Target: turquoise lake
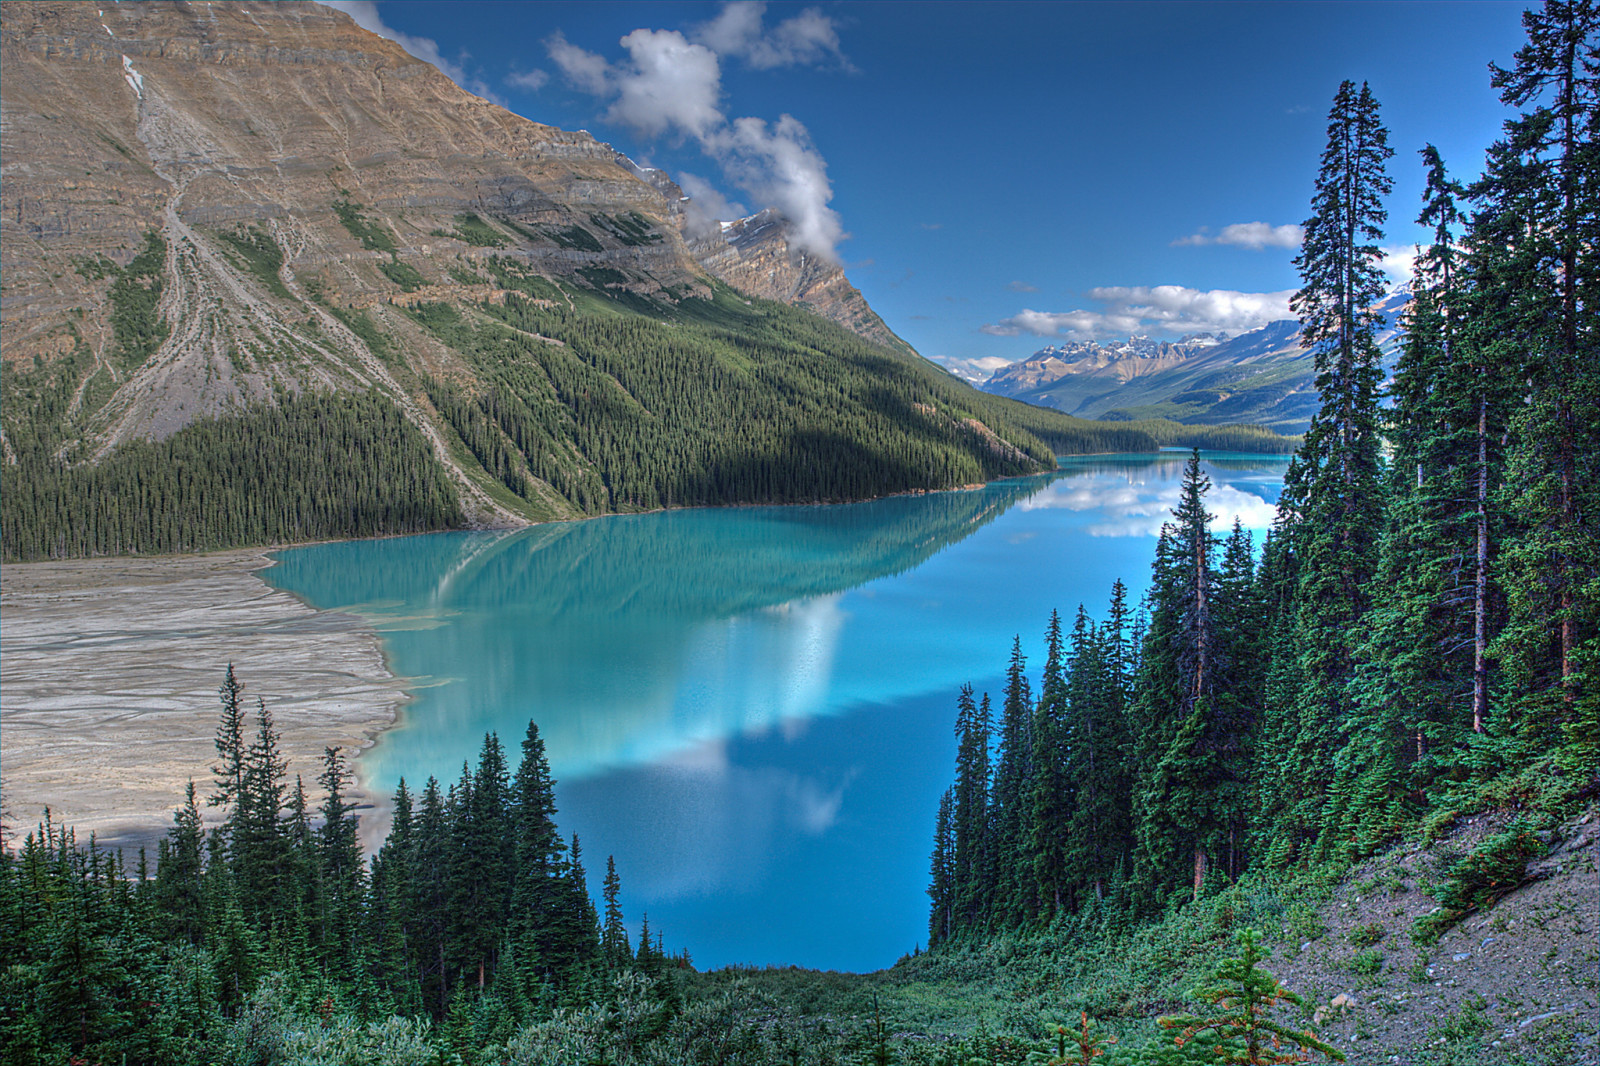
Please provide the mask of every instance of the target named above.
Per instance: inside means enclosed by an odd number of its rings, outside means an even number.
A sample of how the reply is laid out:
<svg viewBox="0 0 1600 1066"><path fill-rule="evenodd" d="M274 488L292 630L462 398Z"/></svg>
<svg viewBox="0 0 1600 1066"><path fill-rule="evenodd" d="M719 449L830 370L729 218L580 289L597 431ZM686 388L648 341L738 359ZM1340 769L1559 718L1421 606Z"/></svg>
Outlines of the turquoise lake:
<svg viewBox="0 0 1600 1066"><path fill-rule="evenodd" d="M283 550L262 577L317 608L359 613L379 631L392 670L412 684L399 724L358 760L363 780L387 792L403 774L415 792L430 774L448 786L494 730L514 761L529 719L536 721L547 744L564 833L579 833L591 890L597 897L607 854L616 856L624 908L634 935L645 912L672 952L688 949L696 966L791 964L857 972L882 968L926 941L927 869L937 799L953 778L955 701L963 682L998 696L1013 637L1020 634L1036 687L1050 610L1069 620L1080 602L1099 618L1119 576L1135 601L1146 589L1156 535L1176 501L1185 453L1062 459L1057 473L950 492L846 505L685 510L543 525L510 533L449 533ZM1207 501L1224 533L1237 514L1260 540L1272 517L1287 458L1215 453L1203 457L1214 488Z"/></svg>

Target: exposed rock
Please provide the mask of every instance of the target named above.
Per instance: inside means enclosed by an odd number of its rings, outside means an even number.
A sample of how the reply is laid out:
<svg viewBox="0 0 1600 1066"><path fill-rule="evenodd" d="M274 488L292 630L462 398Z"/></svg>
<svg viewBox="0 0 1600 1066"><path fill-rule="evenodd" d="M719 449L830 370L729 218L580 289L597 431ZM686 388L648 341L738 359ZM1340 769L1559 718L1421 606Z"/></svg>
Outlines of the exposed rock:
<svg viewBox="0 0 1600 1066"><path fill-rule="evenodd" d="M722 224L721 232L692 241L689 250L717 278L750 295L807 308L871 340L909 352L911 348L888 328L846 277L838 262L795 248L789 241L789 225L780 215L769 209L747 218Z"/></svg>

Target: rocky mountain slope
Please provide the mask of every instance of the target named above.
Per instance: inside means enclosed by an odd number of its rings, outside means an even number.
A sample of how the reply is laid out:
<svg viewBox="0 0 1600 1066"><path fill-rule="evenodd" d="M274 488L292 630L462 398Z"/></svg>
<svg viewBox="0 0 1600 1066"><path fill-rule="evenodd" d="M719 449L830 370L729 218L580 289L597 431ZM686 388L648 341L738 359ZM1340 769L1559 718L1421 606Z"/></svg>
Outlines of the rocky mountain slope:
<svg viewBox="0 0 1600 1066"><path fill-rule="evenodd" d="M720 233L692 240L689 250L706 269L741 292L811 310L876 343L905 352L913 350L883 322L836 264L791 248L787 236L788 222L769 208L747 218L722 223Z"/></svg>
<svg viewBox="0 0 1600 1066"><path fill-rule="evenodd" d="M1194 424L1250 423L1269 426L1282 433L1303 433L1318 406L1314 365L1309 351L1300 345L1298 322L1286 319L1229 338L1226 334L1198 334L1173 342L1158 342L1146 337L1130 337L1125 343L1070 342L1045 348L1028 358L995 371L982 386L986 391L1052 407L1086 418L1167 418ZM1379 340L1386 353L1386 370L1392 370L1399 337L1399 315L1409 300L1409 289L1400 286L1379 305L1387 320Z"/></svg>
<svg viewBox="0 0 1600 1066"><path fill-rule="evenodd" d="M683 194L665 173L640 167L589 135L536 124L466 92L436 69L319 4L6 2L0 22L0 351L5 414L0 444L7 465L44 453L70 467L292 394L368 393L399 409L452 482L468 521L499 524L615 509L615 459L594 451L639 424L640 388L597 363L668 344L674 323L697 328L693 345L653 372L666 397L721 358L721 330L752 338L777 321L761 300L785 302L855 332L802 329L826 374L861 380L842 441L861 466L883 466L860 433L922 436L927 447L981 455L1044 455L1001 462L1034 470L1049 456L1036 437L1000 426L992 400L950 385L885 326L835 265L793 251L782 220L765 212L690 246L683 233ZM745 456L703 445L693 462L736 465L739 477L705 472L691 499L732 499L732 483L787 499ZM911 399L870 430L866 380L892 377ZM918 460L923 488L989 474L988 466ZM874 494L911 477L893 477L811 489L831 496ZM787 441L820 448L836 424L787 427ZM785 424L786 391L765 388L760 419ZM582 322L606 324L607 356L581 342ZM627 397L600 415L586 407L596 390ZM679 486L649 485L644 497L675 502Z"/></svg>

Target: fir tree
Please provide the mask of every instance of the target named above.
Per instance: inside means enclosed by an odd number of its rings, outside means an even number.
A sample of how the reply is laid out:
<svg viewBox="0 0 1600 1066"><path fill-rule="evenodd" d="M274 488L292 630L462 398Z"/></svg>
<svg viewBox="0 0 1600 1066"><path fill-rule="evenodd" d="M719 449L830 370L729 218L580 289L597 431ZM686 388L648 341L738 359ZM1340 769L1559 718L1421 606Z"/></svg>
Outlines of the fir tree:
<svg viewBox="0 0 1600 1066"><path fill-rule="evenodd" d="M1029 918L1035 912L1030 844L1032 820L1033 700L1019 638L1015 637L1008 667L991 804L995 882L991 914L1004 927L1014 927Z"/></svg>
<svg viewBox="0 0 1600 1066"><path fill-rule="evenodd" d="M602 935L602 950L608 965L614 972L626 969L633 956L619 900L621 883L616 867L614 856L608 856L606 876L603 885L604 913L604 925Z"/></svg>
<svg viewBox="0 0 1600 1066"><path fill-rule="evenodd" d="M1304 284L1292 301L1315 362L1320 403L1286 483L1284 498L1294 522L1293 549L1296 559L1296 632L1301 678L1295 699L1298 738L1291 758L1302 776L1296 796L1274 796L1275 815L1283 833L1309 839L1322 828L1323 804L1333 777L1331 759L1350 707L1347 688L1353 672L1362 619L1370 603L1382 511L1378 398L1383 369L1374 333L1381 319L1374 306L1384 291L1380 246L1387 214L1382 199L1393 186L1384 168L1391 151L1370 89L1345 81L1336 94L1302 250L1296 261Z"/></svg>

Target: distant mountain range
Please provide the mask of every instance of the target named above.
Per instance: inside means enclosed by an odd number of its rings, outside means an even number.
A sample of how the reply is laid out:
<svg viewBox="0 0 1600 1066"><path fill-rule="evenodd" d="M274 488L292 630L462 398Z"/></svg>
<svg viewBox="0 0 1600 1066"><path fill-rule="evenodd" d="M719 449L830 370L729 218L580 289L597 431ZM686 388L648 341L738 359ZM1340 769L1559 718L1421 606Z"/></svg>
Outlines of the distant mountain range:
<svg viewBox="0 0 1600 1066"><path fill-rule="evenodd" d="M1191 424L1259 423L1286 434L1303 433L1318 405L1311 352L1301 345L1298 321L1284 319L1232 337L1224 333L1200 333L1167 343L1137 336L1116 343L1074 342L1046 347L1024 360L999 368L980 386L986 391L1061 410L1082 418L1120 420L1164 418ZM1385 351L1385 374L1392 373L1399 336L1400 313L1410 301L1410 287L1403 285L1392 290L1378 306L1386 318L1379 340Z"/></svg>

